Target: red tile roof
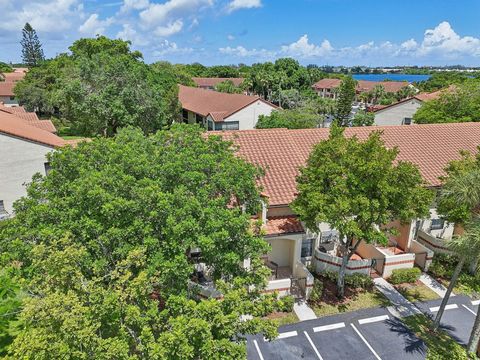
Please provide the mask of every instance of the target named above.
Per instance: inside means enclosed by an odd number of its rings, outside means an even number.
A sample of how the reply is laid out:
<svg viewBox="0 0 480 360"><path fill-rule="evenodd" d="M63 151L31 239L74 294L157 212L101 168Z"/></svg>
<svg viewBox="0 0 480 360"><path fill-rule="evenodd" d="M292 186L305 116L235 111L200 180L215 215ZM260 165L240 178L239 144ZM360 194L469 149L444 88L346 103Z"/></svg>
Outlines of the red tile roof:
<svg viewBox="0 0 480 360"><path fill-rule="evenodd" d="M205 117L210 114L215 122L219 122L223 121L230 116L249 105L259 100L268 104L276 108L276 106L256 96L252 96L240 94L231 94L180 85L179 86L179 100L183 108Z"/></svg>
<svg viewBox="0 0 480 360"><path fill-rule="evenodd" d="M276 217L271 217L267 219L266 223L263 227L267 236L271 236L283 234L303 233L305 231L299 219L295 216L280 216Z"/></svg>
<svg viewBox="0 0 480 360"><path fill-rule="evenodd" d="M421 93L416 95L415 98L416 98L421 101L426 101L439 99L442 94L454 92L457 88L455 85L451 85L447 88L438 90L438 91L433 92L429 93Z"/></svg>
<svg viewBox="0 0 480 360"><path fill-rule="evenodd" d="M245 78L225 78L205 77L193 77L192 79L198 87L214 87L218 84L225 81L229 80L232 81L235 86L239 86L243 83L244 79Z"/></svg>
<svg viewBox="0 0 480 360"><path fill-rule="evenodd" d="M239 146L239 155L243 157L248 161L261 166L265 169L265 175L260 182L264 192L268 196L270 205L287 205L295 198L296 190L296 179L299 167L303 166L313 146L319 142L328 138L329 129L302 129L298 130L276 129L212 132L208 134L217 134ZM476 148L480 143L480 123L453 123L447 124L346 128L345 132L347 136L357 135L361 139L366 139L370 132L376 130L384 131L382 137L388 148L396 146L400 149L398 160L410 161L418 166L423 177L429 186L440 186L439 176L445 175L444 169L451 160L460 159L459 150L465 150L476 153Z"/></svg>
<svg viewBox="0 0 480 360"><path fill-rule="evenodd" d="M6 112L14 115L21 119L29 125L48 131L52 133L56 133L57 131L52 121L48 120L39 120L35 112L26 112L23 106L8 107L0 104L0 111Z"/></svg>
<svg viewBox="0 0 480 360"><path fill-rule="evenodd" d="M0 132L9 135L53 147L63 146L66 144L64 140L57 136L49 132L28 124L27 122L13 114L4 111L0 111Z"/></svg>
<svg viewBox="0 0 480 360"><path fill-rule="evenodd" d="M402 87L408 86L408 82L390 81L385 81L379 82L375 81L357 80L356 92L368 92L374 89L375 85L380 85L384 86L386 92L390 92L395 93L399 91ZM313 85L313 88L318 89L324 89L322 88L330 89L340 87L341 79L322 79Z"/></svg>
<svg viewBox="0 0 480 360"><path fill-rule="evenodd" d="M5 96L9 97L14 96L14 94L13 89L16 83L14 82L0 82L0 96Z"/></svg>
<svg viewBox="0 0 480 360"><path fill-rule="evenodd" d="M10 73L2 73L3 77L5 82L16 82L21 80L25 77L26 73L24 72L12 72Z"/></svg>

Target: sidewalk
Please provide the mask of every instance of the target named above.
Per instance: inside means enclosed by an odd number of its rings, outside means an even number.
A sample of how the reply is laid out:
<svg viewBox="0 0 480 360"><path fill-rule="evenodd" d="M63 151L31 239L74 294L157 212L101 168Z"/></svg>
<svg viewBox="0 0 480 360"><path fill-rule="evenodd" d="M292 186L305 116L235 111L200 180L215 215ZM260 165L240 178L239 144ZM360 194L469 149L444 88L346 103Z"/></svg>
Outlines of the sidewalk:
<svg viewBox="0 0 480 360"><path fill-rule="evenodd" d="M402 295L389 283L385 279L381 278L374 279L374 283L377 289L384 295L389 299L393 306L388 307L388 309L394 316L399 317L405 317L413 315L420 314L421 312L414 304L409 301Z"/></svg>
<svg viewBox="0 0 480 360"><path fill-rule="evenodd" d="M315 319L317 319L317 317L311 308L307 305L305 301L300 301L302 302L295 302L294 307L294 311L300 321L310 320Z"/></svg>
<svg viewBox="0 0 480 360"><path fill-rule="evenodd" d="M436 280L429 275L423 272L419 279L422 283L423 283L443 299L445 296L447 289L441 284ZM450 296L452 297L456 295L452 292Z"/></svg>

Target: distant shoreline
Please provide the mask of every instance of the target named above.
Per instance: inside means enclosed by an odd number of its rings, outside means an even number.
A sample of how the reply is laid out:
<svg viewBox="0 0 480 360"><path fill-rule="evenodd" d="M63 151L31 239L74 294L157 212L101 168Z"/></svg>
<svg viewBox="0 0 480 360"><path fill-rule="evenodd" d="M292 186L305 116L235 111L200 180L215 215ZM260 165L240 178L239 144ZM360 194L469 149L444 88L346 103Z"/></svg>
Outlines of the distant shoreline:
<svg viewBox="0 0 480 360"><path fill-rule="evenodd" d="M424 81L428 80L431 76L430 74L414 74L392 73L383 73L381 74L353 74L352 77L356 80L379 81L389 80L396 81L406 81L410 83Z"/></svg>

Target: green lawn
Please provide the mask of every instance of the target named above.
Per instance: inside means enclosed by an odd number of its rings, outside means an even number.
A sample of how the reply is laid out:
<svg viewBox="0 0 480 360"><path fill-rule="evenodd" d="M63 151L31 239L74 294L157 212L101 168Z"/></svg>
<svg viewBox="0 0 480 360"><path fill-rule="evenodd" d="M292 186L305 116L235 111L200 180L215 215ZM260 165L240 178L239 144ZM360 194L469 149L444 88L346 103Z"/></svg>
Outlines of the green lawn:
<svg viewBox="0 0 480 360"><path fill-rule="evenodd" d="M316 315L320 317L358 310L367 308L382 307L390 306L391 304L385 296L373 287L373 290L357 292L356 294L342 302L332 303L327 303L322 301L317 304L312 306L312 308Z"/></svg>
<svg viewBox="0 0 480 360"><path fill-rule="evenodd" d="M466 351L463 347L456 342L445 332L441 331L434 333L431 330L432 321L423 315L415 315L403 319L402 321L421 339L426 343L428 350L426 360L439 360L441 359L464 360L468 359Z"/></svg>
<svg viewBox="0 0 480 360"><path fill-rule="evenodd" d="M395 286L398 291L407 299L412 302L423 301L421 302L432 300L439 299L438 295L424 284L399 284L401 285Z"/></svg>
<svg viewBox="0 0 480 360"><path fill-rule="evenodd" d="M296 314L292 311L293 312L277 312L270 315L266 317L276 323L276 325L280 327L281 326L299 322L299 320Z"/></svg>

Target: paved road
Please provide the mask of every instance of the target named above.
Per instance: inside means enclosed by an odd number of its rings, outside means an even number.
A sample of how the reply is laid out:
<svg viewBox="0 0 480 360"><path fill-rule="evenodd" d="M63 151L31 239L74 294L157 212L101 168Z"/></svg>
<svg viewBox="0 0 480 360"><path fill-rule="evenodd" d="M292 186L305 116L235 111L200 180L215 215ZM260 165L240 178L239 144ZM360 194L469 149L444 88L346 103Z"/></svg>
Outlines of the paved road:
<svg viewBox="0 0 480 360"><path fill-rule="evenodd" d="M266 341L259 335L250 337L247 342L248 360L282 360L305 359L325 360L336 359L356 359L377 360L382 359L403 360L426 359L426 345L418 338L385 308L374 308L311 320L285 326L279 328L279 337L271 342ZM456 296L450 300L448 309L445 313L442 325L459 343L466 344L478 309L478 303L473 303L466 297ZM440 300L415 304L428 315L434 316L436 308L440 305Z"/></svg>

